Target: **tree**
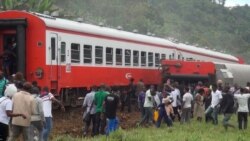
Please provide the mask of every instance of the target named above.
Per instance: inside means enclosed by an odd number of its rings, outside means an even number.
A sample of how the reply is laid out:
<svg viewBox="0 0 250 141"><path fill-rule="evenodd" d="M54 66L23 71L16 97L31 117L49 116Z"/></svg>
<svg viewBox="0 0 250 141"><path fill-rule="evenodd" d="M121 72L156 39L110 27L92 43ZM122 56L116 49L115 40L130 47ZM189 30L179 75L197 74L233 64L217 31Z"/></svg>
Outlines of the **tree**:
<svg viewBox="0 0 250 141"><path fill-rule="evenodd" d="M35 12L52 11L56 10L54 9L52 9L53 4L54 0L2 0L1 5L1 10L14 10L12 9L18 10L35 11Z"/></svg>
<svg viewBox="0 0 250 141"><path fill-rule="evenodd" d="M218 0L218 3L223 6L225 5L226 0Z"/></svg>

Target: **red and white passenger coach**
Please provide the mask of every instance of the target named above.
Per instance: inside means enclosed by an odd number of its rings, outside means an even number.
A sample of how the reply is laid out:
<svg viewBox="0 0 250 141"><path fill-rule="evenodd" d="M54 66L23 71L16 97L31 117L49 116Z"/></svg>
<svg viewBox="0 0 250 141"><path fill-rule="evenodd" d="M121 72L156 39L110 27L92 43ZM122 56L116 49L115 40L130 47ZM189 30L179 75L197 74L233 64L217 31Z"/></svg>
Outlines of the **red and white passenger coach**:
<svg viewBox="0 0 250 141"><path fill-rule="evenodd" d="M239 59L231 55L187 45L174 43L165 39L129 32L88 24L57 18L42 14L19 11L6 11L0 13L0 49L3 53L3 47L6 43L7 38L16 37L17 47L17 70L23 72L27 81L37 81L40 86L49 86L50 89L61 96L64 102L73 105L76 98L85 90L92 85L97 85L104 83L110 86L124 86L128 85L128 79L134 78L136 83L140 78L147 84L158 84L161 80L161 73L159 72L160 62L161 59L193 60L202 61L208 61L224 63L242 63Z"/></svg>

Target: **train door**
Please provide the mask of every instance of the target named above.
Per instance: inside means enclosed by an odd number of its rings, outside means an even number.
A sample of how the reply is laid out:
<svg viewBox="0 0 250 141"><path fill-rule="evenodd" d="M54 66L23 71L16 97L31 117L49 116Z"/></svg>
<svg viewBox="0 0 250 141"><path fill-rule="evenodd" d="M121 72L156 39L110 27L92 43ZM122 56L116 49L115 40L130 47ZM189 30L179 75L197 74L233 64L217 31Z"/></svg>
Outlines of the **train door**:
<svg viewBox="0 0 250 141"><path fill-rule="evenodd" d="M4 29L6 30L2 30L0 37L1 35L1 64L2 68L1 68L4 73L6 77L10 75L15 73L16 71L16 53L17 55L16 48L16 31L11 29Z"/></svg>
<svg viewBox="0 0 250 141"><path fill-rule="evenodd" d="M59 50L58 45L58 34L54 33L50 33L49 36L49 57L50 55L49 62L50 60L49 64L50 62L49 74L50 84L52 92L56 93L57 91L58 86L58 82L59 76L58 78L59 69L58 65L60 64L58 57L59 57L58 55L59 53L58 48Z"/></svg>
<svg viewBox="0 0 250 141"><path fill-rule="evenodd" d="M25 63L26 57L25 59L26 47L26 31L27 23L26 19L0 19L0 55L1 59L0 64L1 65L0 70L1 70L5 73L6 77L10 76L18 71L23 73L24 75L25 73Z"/></svg>

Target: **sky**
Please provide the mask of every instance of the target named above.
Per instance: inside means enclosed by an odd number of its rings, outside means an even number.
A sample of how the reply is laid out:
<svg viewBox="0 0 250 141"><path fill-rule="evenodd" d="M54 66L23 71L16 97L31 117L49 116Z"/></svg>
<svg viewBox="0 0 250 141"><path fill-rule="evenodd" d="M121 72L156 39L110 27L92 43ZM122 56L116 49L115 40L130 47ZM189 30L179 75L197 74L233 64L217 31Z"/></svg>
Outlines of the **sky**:
<svg viewBox="0 0 250 141"><path fill-rule="evenodd" d="M245 6L243 5L248 4L250 7L250 0L226 0L225 6L230 7L240 5L241 6Z"/></svg>

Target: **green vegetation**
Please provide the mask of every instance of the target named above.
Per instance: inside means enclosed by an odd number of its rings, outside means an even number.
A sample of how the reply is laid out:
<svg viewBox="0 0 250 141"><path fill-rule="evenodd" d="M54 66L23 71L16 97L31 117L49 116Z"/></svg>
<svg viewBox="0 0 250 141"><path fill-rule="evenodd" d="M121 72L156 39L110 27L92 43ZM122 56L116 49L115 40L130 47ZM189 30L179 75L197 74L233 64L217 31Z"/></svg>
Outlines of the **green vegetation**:
<svg viewBox="0 0 250 141"><path fill-rule="evenodd" d="M192 121L191 124L187 124L181 125L178 123L174 123L174 127L170 128L166 127L164 123L162 127L158 129L154 127L146 128L139 128L131 129L127 131L121 130L121 129L116 132L111 134L109 137L103 136L101 136L93 138L73 138L69 136L61 136L54 139L54 141L80 141L84 140L95 141L136 141L164 141L168 140L175 141L249 141L250 135L249 133L250 129L248 129L245 131L239 131L237 128L233 129L230 128L228 131L225 131L221 123L219 125L215 126L210 123L206 124L204 123L200 123L196 121ZM231 122L232 123L237 127L236 116L234 116ZM222 116L220 116L220 121L223 121L222 120Z"/></svg>
<svg viewBox="0 0 250 141"><path fill-rule="evenodd" d="M0 7L1 5L0 9L3 10L12 10L10 9L22 10L38 12L51 11L53 11L52 8L54 0L4 0L0 1Z"/></svg>

